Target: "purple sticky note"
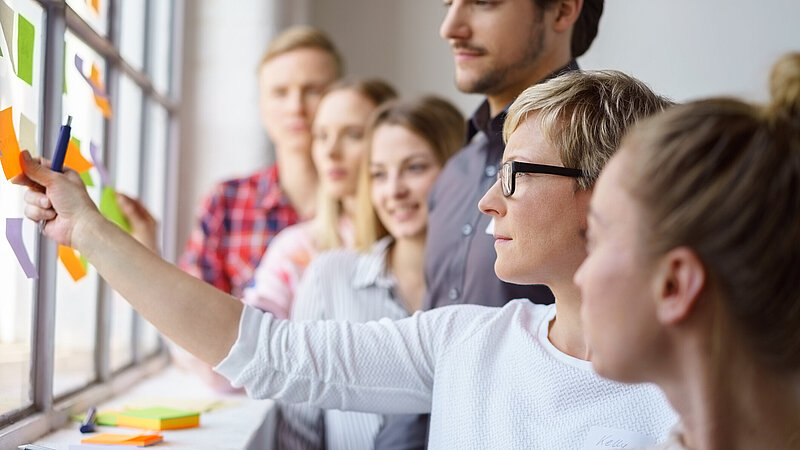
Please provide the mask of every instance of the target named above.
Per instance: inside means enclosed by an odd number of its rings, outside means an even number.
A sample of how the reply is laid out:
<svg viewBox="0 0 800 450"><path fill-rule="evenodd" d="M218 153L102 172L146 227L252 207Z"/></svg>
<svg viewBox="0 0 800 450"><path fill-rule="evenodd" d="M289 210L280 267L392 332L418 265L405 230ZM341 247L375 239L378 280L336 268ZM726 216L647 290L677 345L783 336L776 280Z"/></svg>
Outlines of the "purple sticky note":
<svg viewBox="0 0 800 450"><path fill-rule="evenodd" d="M38 278L38 273L25 248L22 236L22 218L6 218L6 236L9 243L12 248L21 267L29 279L34 279Z"/></svg>
<svg viewBox="0 0 800 450"><path fill-rule="evenodd" d="M93 164L97 169L100 175L102 186L110 186L110 178L109 173L106 167L102 164L102 160L100 158L100 152L98 147L90 140L90 155L92 159Z"/></svg>
<svg viewBox="0 0 800 450"><path fill-rule="evenodd" d="M83 75L83 62L82 58L78 55L76 54L74 59L74 63L79 72Z"/></svg>

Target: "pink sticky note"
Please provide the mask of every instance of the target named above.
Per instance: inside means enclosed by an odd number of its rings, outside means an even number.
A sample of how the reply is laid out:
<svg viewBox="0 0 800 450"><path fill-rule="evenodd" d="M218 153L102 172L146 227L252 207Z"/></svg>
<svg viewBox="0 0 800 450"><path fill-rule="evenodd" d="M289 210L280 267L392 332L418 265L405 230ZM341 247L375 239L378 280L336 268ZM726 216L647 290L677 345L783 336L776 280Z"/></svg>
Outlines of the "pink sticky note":
<svg viewBox="0 0 800 450"><path fill-rule="evenodd" d="M22 218L6 218L6 237L21 267L29 279L34 279L38 278L38 271L31 260L25 247L22 236Z"/></svg>

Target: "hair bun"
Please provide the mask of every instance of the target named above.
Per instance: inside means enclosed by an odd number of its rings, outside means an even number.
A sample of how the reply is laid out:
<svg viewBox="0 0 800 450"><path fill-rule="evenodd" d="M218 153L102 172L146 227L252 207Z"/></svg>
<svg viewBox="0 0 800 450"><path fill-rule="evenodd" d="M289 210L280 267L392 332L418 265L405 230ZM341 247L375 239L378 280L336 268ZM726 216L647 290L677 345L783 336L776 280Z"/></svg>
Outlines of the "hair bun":
<svg viewBox="0 0 800 450"><path fill-rule="evenodd" d="M770 79L770 87L771 103L769 109L771 115L788 115L791 120L800 120L800 53L789 53L778 60L773 67Z"/></svg>

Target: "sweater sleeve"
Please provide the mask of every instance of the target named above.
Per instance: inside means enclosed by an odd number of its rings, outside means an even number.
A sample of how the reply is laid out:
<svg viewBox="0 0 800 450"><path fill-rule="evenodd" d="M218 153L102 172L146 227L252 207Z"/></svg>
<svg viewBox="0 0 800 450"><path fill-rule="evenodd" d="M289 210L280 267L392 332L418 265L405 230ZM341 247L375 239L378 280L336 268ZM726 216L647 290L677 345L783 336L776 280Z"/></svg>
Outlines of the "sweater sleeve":
<svg viewBox="0 0 800 450"><path fill-rule="evenodd" d="M425 413L430 411L436 360L451 347L474 333L484 320L479 312L488 308L462 306L415 313L412 317L396 321L386 319L365 323L354 323L327 321L295 322L280 320L250 307L244 307L238 337L228 356L214 369L231 380L234 386L243 386L252 398L272 398L291 403L306 402L315 407L387 414Z"/></svg>

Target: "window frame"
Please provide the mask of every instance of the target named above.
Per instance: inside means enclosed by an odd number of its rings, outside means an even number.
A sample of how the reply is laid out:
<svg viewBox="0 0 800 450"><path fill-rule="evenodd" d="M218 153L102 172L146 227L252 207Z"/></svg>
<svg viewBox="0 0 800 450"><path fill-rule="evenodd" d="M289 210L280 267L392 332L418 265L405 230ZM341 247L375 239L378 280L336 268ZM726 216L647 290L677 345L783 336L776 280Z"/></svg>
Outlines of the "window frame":
<svg viewBox="0 0 800 450"><path fill-rule="evenodd" d="M169 36L170 53L168 60L169 80L167 93L157 92L150 76L149 38L152 34L152 3L159 0L144 0L143 67L138 71L123 59L119 51L120 33L119 0L108 0L109 27L107 37L98 33L62 0L31 0L44 8L44 48L41 72L43 89L39 128L42 134L42 154L50 158L57 139L62 113L62 85L64 77L64 41L66 32L70 31L105 60L107 69L107 92L113 106L119 103L119 78L123 73L142 90L140 139L138 153L140 160L138 197L144 192L146 160L152 153L144 150L149 141L148 102L154 102L164 108L166 115L165 165L166 189L162 224L162 245L166 260L175 261L178 152L180 138L178 125L180 101L179 84L183 42L184 0L172 0ZM162 369L169 361L163 339L156 353L146 355L138 348L141 318L134 312L130 339L132 362L116 371L110 369L110 351L112 290L101 277L96 294L97 310L94 344L94 382L58 396L53 395L54 366L57 246L49 240L38 238L34 255L39 269L39 277L33 288L30 382L32 405L0 414L0 447L5 448L36 440L45 434L64 425L72 414L127 390L141 379ZM110 172L114 173L116 167L118 120L104 120L103 157Z"/></svg>

